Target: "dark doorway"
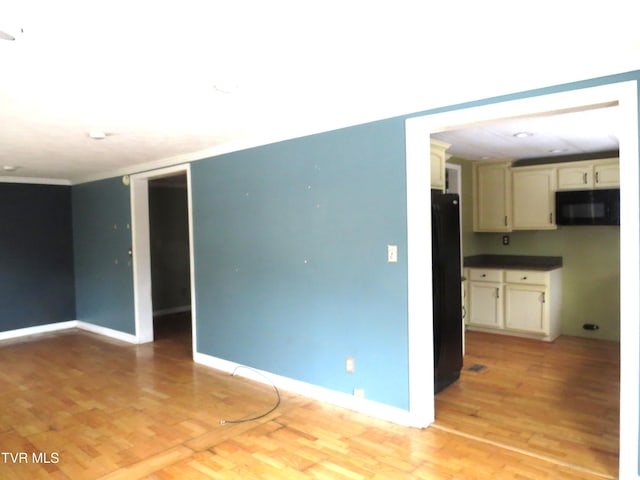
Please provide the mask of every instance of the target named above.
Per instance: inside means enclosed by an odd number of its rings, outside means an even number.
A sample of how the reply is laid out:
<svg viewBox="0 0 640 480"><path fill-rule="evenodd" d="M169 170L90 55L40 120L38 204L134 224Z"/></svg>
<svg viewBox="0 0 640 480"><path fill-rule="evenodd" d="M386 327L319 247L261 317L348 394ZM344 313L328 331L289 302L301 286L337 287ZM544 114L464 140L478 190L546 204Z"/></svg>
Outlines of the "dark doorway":
<svg viewBox="0 0 640 480"><path fill-rule="evenodd" d="M149 180L149 213L152 297L154 324L154 340L159 341L167 338L184 340L191 351L191 310L190 267L187 178L185 173L176 175Z"/></svg>

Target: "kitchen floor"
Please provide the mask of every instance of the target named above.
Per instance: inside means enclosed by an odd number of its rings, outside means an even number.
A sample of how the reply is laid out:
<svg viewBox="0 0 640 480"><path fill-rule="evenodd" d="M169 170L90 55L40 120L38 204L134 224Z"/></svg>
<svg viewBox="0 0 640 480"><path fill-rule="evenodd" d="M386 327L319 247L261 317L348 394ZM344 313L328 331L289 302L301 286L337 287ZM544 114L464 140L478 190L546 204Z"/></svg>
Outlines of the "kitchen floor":
<svg viewBox="0 0 640 480"><path fill-rule="evenodd" d="M563 336L552 343L514 337L466 331L466 354L460 380L436 395L436 427L536 457L617 479L619 446L619 343Z"/></svg>

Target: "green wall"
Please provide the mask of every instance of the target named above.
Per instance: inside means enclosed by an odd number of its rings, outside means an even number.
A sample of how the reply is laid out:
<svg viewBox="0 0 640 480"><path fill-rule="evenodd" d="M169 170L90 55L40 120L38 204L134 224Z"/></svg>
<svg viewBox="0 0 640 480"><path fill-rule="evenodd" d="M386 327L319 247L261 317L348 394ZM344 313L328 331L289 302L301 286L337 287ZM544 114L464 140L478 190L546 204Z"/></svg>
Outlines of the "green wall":
<svg viewBox="0 0 640 480"><path fill-rule="evenodd" d="M451 162L463 165L463 194L462 198L463 232L463 251L465 256L483 254L536 255L563 256L563 301L562 334L618 341L620 337L620 227L614 226L559 227L556 231L517 231L508 233L511 245L502 246L502 233L474 233L472 216L473 207L471 162L453 158ZM596 331L586 331L581 328L584 323L593 323L599 325L600 329Z"/></svg>

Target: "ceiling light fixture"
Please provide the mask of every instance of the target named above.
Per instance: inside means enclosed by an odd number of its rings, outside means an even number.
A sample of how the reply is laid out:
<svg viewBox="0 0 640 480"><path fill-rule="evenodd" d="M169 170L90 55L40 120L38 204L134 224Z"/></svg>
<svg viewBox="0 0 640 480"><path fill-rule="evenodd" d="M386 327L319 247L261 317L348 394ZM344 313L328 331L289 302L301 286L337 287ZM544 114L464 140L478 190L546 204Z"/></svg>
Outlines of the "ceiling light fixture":
<svg viewBox="0 0 640 480"><path fill-rule="evenodd" d="M107 136L105 132L95 130L89 132L88 135L91 139L97 140L101 140L106 138L106 136Z"/></svg>
<svg viewBox="0 0 640 480"><path fill-rule="evenodd" d="M529 132L524 132L518 132L512 135L515 137L518 138L524 138L528 137L533 136L533 133Z"/></svg>
<svg viewBox="0 0 640 480"><path fill-rule="evenodd" d="M18 36L23 33L23 29L21 28L13 29L8 29L4 28L6 29L0 29L0 39L11 41L15 41Z"/></svg>
<svg viewBox="0 0 640 480"><path fill-rule="evenodd" d="M11 165L5 165L2 167L3 171L8 172L12 172L16 171L19 167Z"/></svg>
<svg viewBox="0 0 640 480"><path fill-rule="evenodd" d="M228 82L222 81L224 82L219 82L213 85L214 90L220 93L227 94L231 94L237 92L239 86L237 82L229 81Z"/></svg>

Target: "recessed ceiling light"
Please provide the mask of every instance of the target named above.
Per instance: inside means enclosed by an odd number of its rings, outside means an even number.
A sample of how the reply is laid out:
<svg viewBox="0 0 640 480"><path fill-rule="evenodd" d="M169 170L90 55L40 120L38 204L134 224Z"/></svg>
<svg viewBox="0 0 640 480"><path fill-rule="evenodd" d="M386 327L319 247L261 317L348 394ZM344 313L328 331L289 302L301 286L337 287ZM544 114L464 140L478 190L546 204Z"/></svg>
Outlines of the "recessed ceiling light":
<svg viewBox="0 0 640 480"><path fill-rule="evenodd" d="M6 172L12 172L16 171L19 167L17 166L9 165L5 165L1 168Z"/></svg>
<svg viewBox="0 0 640 480"><path fill-rule="evenodd" d="M23 33L23 32L22 28L15 28L11 29L3 28L4 29L0 29L0 39L11 41L14 41L19 35Z"/></svg>
<svg viewBox="0 0 640 480"><path fill-rule="evenodd" d="M95 130L89 132L88 135L91 139L97 140L101 140L105 138L107 136L105 132Z"/></svg>
<svg viewBox="0 0 640 480"><path fill-rule="evenodd" d="M213 87L215 91L225 94L230 94L238 92L239 87L238 83L234 81L222 81L216 83Z"/></svg>
<svg viewBox="0 0 640 480"><path fill-rule="evenodd" d="M517 138L524 138L528 137L533 136L533 133L529 132L518 132L512 135Z"/></svg>
<svg viewBox="0 0 640 480"><path fill-rule="evenodd" d="M564 153L568 151L568 149L553 149L548 151L550 152L548 153Z"/></svg>

